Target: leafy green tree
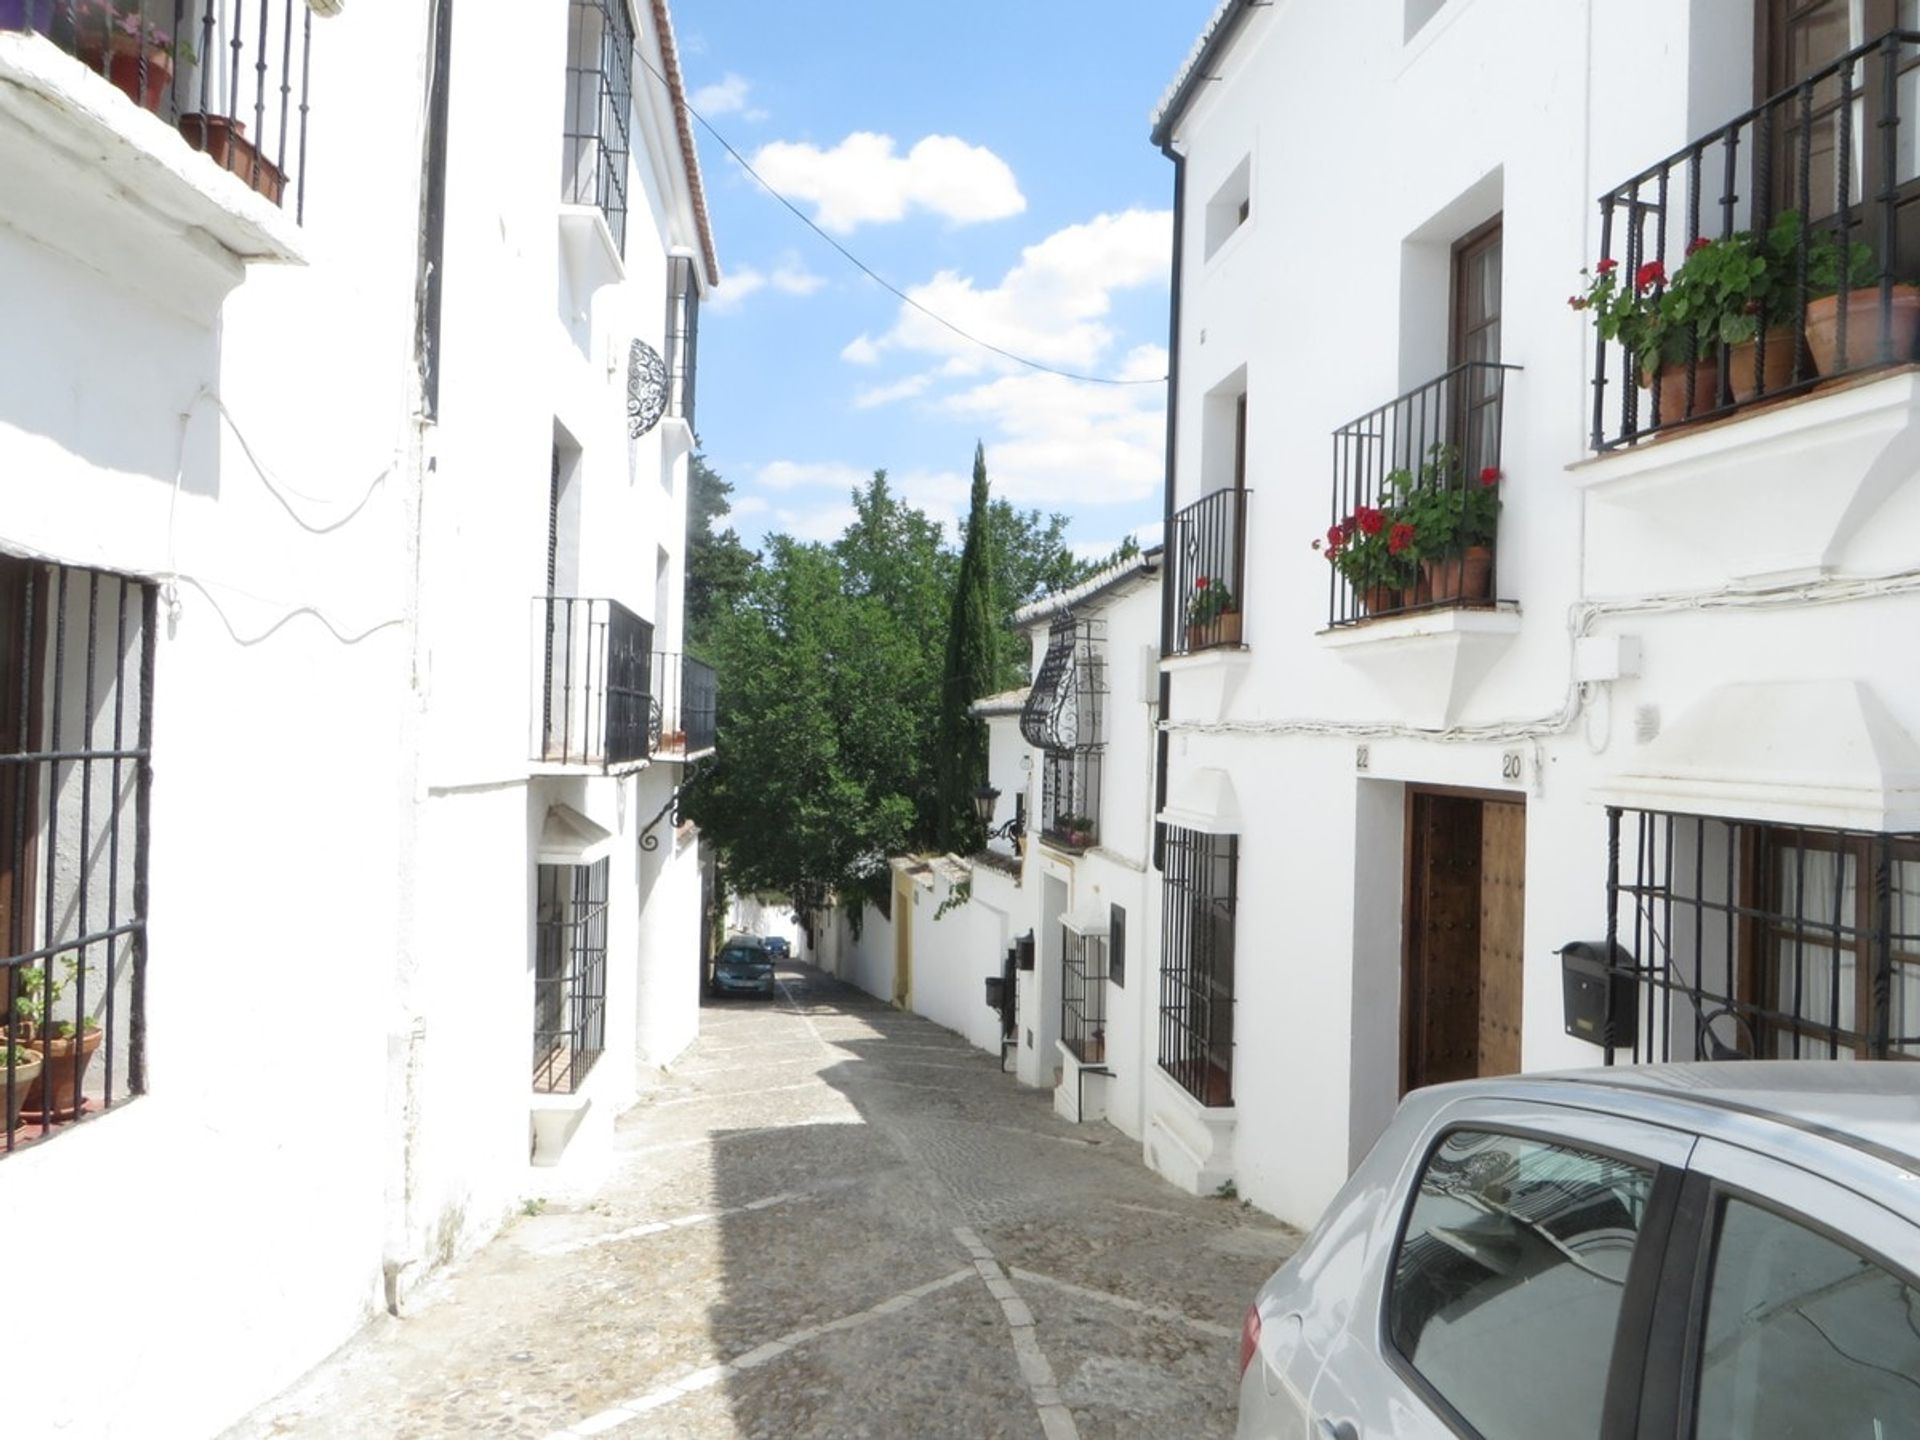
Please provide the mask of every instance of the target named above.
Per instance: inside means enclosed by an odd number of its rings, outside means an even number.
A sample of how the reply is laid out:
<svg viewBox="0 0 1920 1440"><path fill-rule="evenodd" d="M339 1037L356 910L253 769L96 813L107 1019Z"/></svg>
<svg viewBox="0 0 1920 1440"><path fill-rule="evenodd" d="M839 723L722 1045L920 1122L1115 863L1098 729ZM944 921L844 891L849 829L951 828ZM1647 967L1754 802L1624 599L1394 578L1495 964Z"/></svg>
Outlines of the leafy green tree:
<svg viewBox="0 0 1920 1440"><path fill-rule="evenodd" d="M983 722L971 712L972 702L993 691L1000 674L998 636L1004 620L996 607L992 572L991 517L984 449L977 442L973 468L970 513L950 610L934 756L938 805L937 836L944 848L964 853L975 848L981 839L973 805L973 790L987 772L987 734Z"/></svg>
<svg viewBox="0 0 1920 1440"><path fill-rule="evenodd" d="M732 527L717 532L715 526L730 513L729 497L734 487L710 467L704 455L696 450L689 462L685 595L687 648L706 657L710 647L710 636L717 617L734 609L746 592L758 556L743 544Z"/></svg>

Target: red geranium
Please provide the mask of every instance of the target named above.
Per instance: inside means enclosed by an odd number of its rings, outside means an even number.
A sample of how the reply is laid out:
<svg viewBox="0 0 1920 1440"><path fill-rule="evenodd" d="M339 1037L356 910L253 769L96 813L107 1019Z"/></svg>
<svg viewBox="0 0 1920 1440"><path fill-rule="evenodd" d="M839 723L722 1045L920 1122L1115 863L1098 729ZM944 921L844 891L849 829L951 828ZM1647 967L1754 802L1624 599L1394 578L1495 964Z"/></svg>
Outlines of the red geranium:
<svg viewBox="0 0 1920 1440"><path fill-rule="evenodd" d="M1602 276L1610 274L1618 267L1618 261L1610 257L1601 259L1595 266L1596 273Z"/></svg>
<svg viewBox="0 0 1920 1440"><path fill-rule="evenodd" d="M1389 533L1388 550L1390 554L1397 555L1413 543L1415 536L1415 526L1402 522L1393 525Z"/></svg>
<svg viewBox="0 0 1920 1440"><path fill-rule="evenodd" d="M1209 586L1209 577L1203 575L1198 577L1195 582L1196 589L1204 590Z"/></svg>
<svg viewBox="0 0 1920 1440"><path fill-rule="evenodd" d="M1647 262L1639 267L1635 276L1635 289L1644 292L1666 282L1667 276L1663 264L1657 260Z"/></svg>
<svg viewBox="0 0 1920 1440"><path fill-rule="evenodd" d="M1498 483L1501 477L1501 472L1497 467L1487 466L1480 473L1480 483L1484 486L1492 486Z"/></svg>
<svg viewBox="0 0 1920 1440"><path fill-rule="evenodd" d="M1362 534L1369 536L1379 533L1384 523L1383 513L1378 509L1365 506L1356 507L1354 519Z"/></svg>
<svg viewBox="0 0 1920 1440"><path fill-rule="evenodd" d="M1705 236L1698 236L1687 247L1686 254L1690 256L1714 243Z"/></svg>
<svg viewBox="0 0 1920 1440"><path fill-rule="evenodd" d="M1343 526L1337 524L1329 527L1326 536L1326 547L1330 558L1338 553L1345 543L1347 533Z"/></svg>

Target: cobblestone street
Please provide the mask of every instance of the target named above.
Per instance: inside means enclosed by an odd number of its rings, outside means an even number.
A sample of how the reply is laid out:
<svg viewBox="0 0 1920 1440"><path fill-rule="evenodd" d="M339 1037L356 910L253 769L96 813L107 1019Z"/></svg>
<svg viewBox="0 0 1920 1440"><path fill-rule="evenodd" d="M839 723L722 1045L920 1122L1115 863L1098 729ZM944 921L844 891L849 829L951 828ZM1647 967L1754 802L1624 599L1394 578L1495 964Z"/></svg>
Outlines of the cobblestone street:
<svg viewBox="0 0 1920 1440"><path fill-rule="evenodd" d="M296 1387L229 1432L229 1440L281 1437L630 1436L637 1437L1230 1436L1238 1322L1254 1290L1294 1243L1290 1232L1232 1201L1186 1198L1144 1169L1136 1145L1104 1125L1070 1126L960 1038L802 967L786 967L778 1000L708 1002L698 1043L619 1125L612 1173L593 1201L529 1213L397 1320L384 1318Z"/></svg>

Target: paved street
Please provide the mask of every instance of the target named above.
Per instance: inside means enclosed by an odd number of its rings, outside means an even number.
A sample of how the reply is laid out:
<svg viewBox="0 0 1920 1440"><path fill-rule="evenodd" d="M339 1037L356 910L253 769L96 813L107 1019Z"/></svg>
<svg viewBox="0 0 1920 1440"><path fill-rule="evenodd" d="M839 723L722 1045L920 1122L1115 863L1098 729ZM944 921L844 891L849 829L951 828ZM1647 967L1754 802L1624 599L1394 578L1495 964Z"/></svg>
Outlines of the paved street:
<svg viewBox="0 0 1920 1440"><path fill-rule="evenodd" d="M1249 1296L1293 1243L1289 1232L1233 1201L1186 1198L1143 1169L1136 1146L1105 1125L1071 1126L956 1036L796 965L783 970L779 1000L708 1002L700 1039L653 1094L620 1121L613 1175L593 1201L527 1214L399 1320L383 1319L296 1388L230 1432L229 1440L281 1437L625 1436L640 1437L1190 1437L1231 1435L1237 1326Z"/></svg>

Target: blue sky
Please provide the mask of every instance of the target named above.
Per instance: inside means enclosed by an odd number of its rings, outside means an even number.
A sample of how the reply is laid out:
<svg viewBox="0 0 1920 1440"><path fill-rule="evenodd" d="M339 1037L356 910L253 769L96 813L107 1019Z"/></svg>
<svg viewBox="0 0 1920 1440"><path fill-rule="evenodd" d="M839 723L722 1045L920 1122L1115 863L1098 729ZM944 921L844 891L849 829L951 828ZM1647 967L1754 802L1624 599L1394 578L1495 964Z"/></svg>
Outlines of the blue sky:
<svg viewBox="0 0 1920 1440"><path fill-rule="evenodd" d="M1083 375L1154 379L1164 376L1172 166L1147 140L1148 115L1215 7L1216 0L675 0L673 10L691 102L764 176L871 268L951 321L1005 348ZM750 544L774 529L813 539L839 534L851 485L883 466L908 498L949 524L963 512L975 438L985 441L994 492L1022 506L1067 512L1076 549L1098 555L1142 527L1159 534L1164 386L1079 384L1008 363L908 311L786 211L701 130L702 161L724 279L701 316L698 421L709 462L735 486L735 525Z"/></svg>

